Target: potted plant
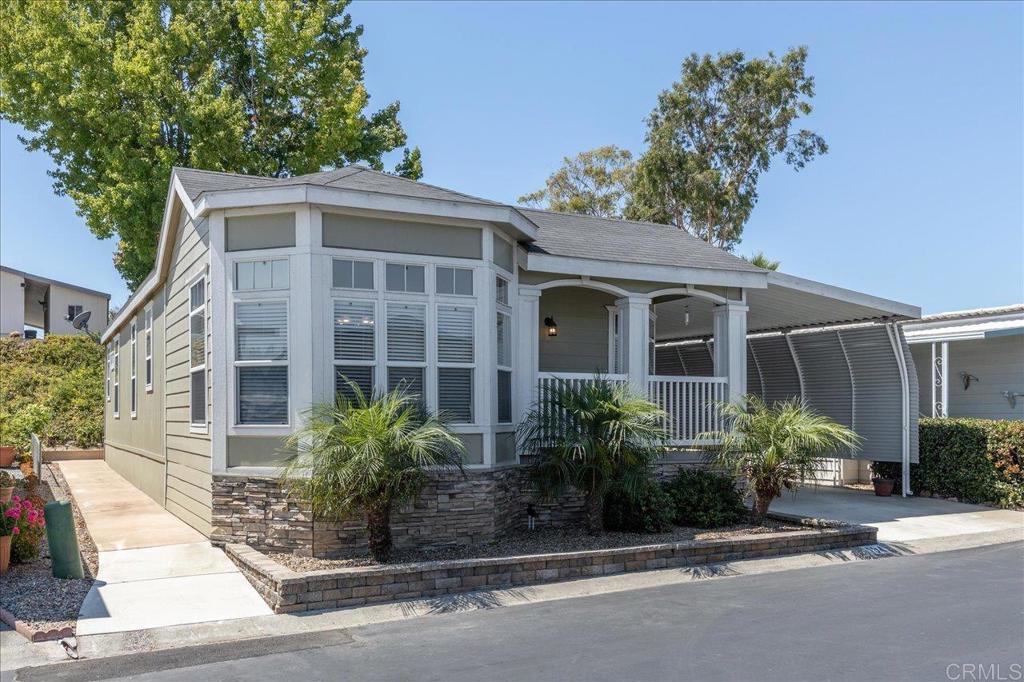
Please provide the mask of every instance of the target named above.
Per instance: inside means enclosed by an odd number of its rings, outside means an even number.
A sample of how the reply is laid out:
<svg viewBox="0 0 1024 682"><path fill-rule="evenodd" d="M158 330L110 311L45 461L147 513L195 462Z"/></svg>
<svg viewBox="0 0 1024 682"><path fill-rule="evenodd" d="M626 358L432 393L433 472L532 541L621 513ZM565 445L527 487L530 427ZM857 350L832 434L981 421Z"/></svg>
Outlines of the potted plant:
<svg viewBox="0 0 1024 682"><path fill-rule="evenodd" d="M0 503L5 503L10 501L13 493L15 482L13 477L7 471L2 471L0 474Z"/></svg>
<svg viewBox="0 0 1024 682"><path fill-rule="evenodd" d="M878 476L871 479L873 484L874 490L876 496L887 497L892 495L895 484L895 480Z"/></svg>
<svg viewBox="0 0 1024 682"><path fill-rule="evenodd" d="M22 563L30 561L39 555L40 543L46 531L44 509L45 501L38 496L29 495L20 499L16 496L12 498L13 504L11 514L16 524L12 534L10 552L10 563Z"/></svg>
<svg viewBox="0 0 1024 682"><path fill-rule="evenodd" d="M23 475L27 477L33 473L33 461L31 452L25 452L19 456L19 467Z"/></svg>
<svg viewBox="0 0 1024 682"><path fill-rule="evenodd" d="M19 499L17 506L14 499L0 503L0 575L4 574L8 569L10 562L12 538L13 534L19 532L18 523L21 513Z"/></svg>

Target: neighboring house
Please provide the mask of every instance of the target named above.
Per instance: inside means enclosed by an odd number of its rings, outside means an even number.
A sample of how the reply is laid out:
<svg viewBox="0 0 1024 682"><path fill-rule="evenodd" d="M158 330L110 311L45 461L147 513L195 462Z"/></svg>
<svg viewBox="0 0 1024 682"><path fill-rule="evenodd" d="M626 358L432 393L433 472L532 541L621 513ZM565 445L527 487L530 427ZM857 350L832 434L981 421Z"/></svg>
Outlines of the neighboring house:
<svg viewBox="0 0 1024 682"><path fill-rule="evenodd" d="M916 373L896 321L919 316L916 307L758 268L673 227L519 208L353 166L294 178L273 179L182 169L172 171L155 267L103 336L109 360L105 447L110 465L182 519L216 540L309 551L313 542L352 546L351 528L320 528L284 500L274 484L283 441L313 402L330 400L352 380L367 391L410 385L431 408L445 411L466 445L466 478L441 479L396 520L396 542L455 542L492 537L526 515L515 429L545 381L592 381L595 371L635 386L665 408L673 446L687 448L701 431L722 426L714 404L752 391L771 396L798 393L864 434L864 459L916 460ZM665 361L655 342L678 342L674 365Z"/></svg>
<svg viewBox="0 0 1024 682"><path fill-rule="evenodd" d="M969 310L928 315L903 325L905 336L910 344L922 389L920 393L920 415L931 417L973 417L995 419L1024 419L1024 304L1009 306Z"/></svg>
<svg viewBox="0 0 1024 682"><path fill-rule="evenodd" d="M90 331L100 333L106 330L107 324L110 295L80 286L27 273L0 265L0 333L6 335L15 331L23 334L27 331L39 330L46 334L74 334L83 333L72 326L71 321L75 315L85 311L92 312L88 324Z"/></svg>

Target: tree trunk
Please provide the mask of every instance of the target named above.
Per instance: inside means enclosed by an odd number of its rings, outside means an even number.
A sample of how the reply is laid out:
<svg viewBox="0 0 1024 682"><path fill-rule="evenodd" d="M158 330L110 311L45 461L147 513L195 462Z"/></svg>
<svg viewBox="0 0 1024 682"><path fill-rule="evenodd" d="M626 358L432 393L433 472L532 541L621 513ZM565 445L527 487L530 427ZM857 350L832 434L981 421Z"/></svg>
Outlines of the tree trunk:
<svg viewBox="0 0 1024 682"><path fill-rule="evenodd" d="M603 532L603 519L604 497L602 493L595 491L590 491L585 498L585 522L587 530L591 533L595 534Z"/></svg>
<svg viewBox="0 0 1024 682"><path fill-rule="evenodd" d="M390 560L392 549L392 538L390 526L390 504L366 508L369 553L378 563L385 563Z"/></svg>
<svg viewBox="0 0 1024 682"><path fill-rule="evenodd" d="M776 490L764 488L756 488L755 491L752 515L752 522L756 525L764 525L770 504L774 498L780 493Z"/></svg>

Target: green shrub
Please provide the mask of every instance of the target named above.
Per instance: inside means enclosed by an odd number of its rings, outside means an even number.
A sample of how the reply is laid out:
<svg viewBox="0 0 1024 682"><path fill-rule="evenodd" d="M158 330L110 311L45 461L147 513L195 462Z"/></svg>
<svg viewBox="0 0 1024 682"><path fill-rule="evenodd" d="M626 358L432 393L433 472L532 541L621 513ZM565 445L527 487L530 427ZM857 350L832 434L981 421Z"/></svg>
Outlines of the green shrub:
<svg viewBox="0 0 1024 682"><path fill-rule="evenodd" d="M672 499L674 507L674 521L677 525L704 528L711 528L741 523L749 518L749 512L743 504L742 495L737 491L733 477L701 469L682 469L665 487Z"/></svg>
<svg viewBox="0 0 1024 682"><path fill-rule="evenodd" d="M944 419L921 419L919 424L920 464L911 464L910 479L911 491L916 494L926 491L972 503L992 504L1004 507L1024 507L1024 421L948 418ZM872 468L876 475L896 480L896 491L900 490L901 464L897 462L874 462Z"/></svg>
<svg viewBox="0 0 1024 682"><path fill-rule="evenodd" d="M23 450L29 448L28 433L35 430L47 445L73 445L87 447L99 445L103 440L104 398L104 348L86 336L49 336L42 340L32 341L0 337L0 444L11 445Z"/></svg>
<svg viewBox="0 0 1024 682"><path fill-rule="evenodd" d="M631 496L618 486L606 493L604 501L603 520L605 530L650 533L665 532L671 530L675 511L672 499L657 483L648 480Z"/></svg>

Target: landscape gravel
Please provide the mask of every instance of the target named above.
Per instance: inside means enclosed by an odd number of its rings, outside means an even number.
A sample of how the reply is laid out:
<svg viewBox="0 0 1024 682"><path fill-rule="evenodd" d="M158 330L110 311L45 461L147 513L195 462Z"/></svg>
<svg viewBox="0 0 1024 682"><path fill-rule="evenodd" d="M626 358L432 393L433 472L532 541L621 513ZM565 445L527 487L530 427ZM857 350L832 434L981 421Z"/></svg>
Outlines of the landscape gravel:
<svg viewBox="0 0 1024 682"><path fill-rule="evenodd" d="M471 546L457 545L439 549L418 551L396 550L389 565L430 561L504 557L580 551L682 542L694 540L714 540L807 529L799 525L770 521L764 526L736 525L711 530L679 527L664 533L607 532L600 534L591 534L580 528L546 528L515 533L489 543ZM303 557L285 553L269 553L272 559L297 572L353 567L375 566L380 564L368 556L333 559Z"/></svg>
<svg viewBox="0 0 1024 682"><path fill-rule="evenodd" d="M0 605L34 630L59 630L66 627L74 628L81 605L93 583L98 566L96 551L77 506L73 504L76 529L86 577L80 580L69 579L65 580L57 579L52 576L52 566L45 537L41 540L39 557L30 563L12 565L7 573L0 578ZM43 469L43 480L35 492L46 501L70 498L63 478L55 465L45 465ZM24 494L19 488L15 494Z"/></svg>

